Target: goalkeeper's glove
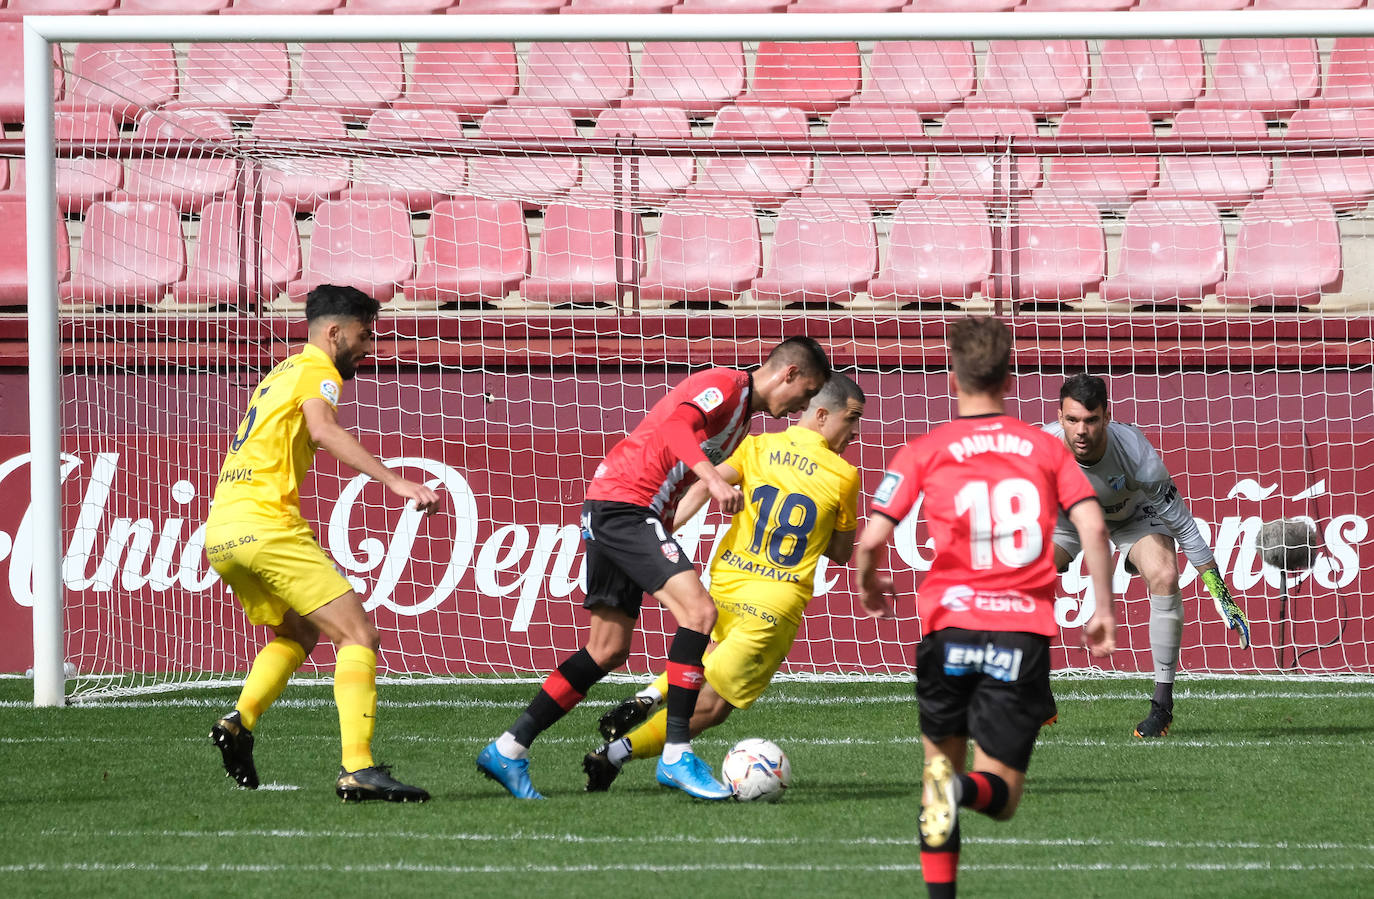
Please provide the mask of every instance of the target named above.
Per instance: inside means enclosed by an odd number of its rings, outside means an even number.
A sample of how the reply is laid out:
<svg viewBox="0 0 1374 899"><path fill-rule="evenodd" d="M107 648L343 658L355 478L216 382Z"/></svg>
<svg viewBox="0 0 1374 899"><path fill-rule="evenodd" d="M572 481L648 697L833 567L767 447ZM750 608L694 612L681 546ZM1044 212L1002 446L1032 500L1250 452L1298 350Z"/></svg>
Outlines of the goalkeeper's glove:
<svg viewBox="0 0 1374 899"><path fill-rule="evenodd" d="M1219 570L1215 568L1210 568L1202 573L1202 580L1212 597L1218 613L1229 629L1237 633L1241 649L1248 649L1250 645L1250 628L1248 620L1244 612L1232 597L1228 588Z"/></svg>

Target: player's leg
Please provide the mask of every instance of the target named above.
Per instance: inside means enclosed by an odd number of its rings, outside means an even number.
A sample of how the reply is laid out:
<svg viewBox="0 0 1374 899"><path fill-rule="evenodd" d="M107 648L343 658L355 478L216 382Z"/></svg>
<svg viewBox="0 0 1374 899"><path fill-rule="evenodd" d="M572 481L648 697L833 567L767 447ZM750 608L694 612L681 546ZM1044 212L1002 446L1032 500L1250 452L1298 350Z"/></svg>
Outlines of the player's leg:
<svg viewBox="0 0 1374 899"><path fill-rule="evenodd" d="M705 681L703 659L717 615L716 608L695 570L677 572L653 592L654 597L671 612L678 625L668 649L665 743L656 777L661 784L678 788L699 799L726 799L731 795L730 790L714 778L709 768L692 753L690 723L701 688Z"/></svg>
<svg viewBox="0 0 1374 899"><path fill-rule="evenodd" d="M1148 716L1135 728L1134 735L1139 738L1153 738L1166 736L1173 719L1173 690L1178 662L1182 628L1182 600L1178 582L1177 551L1173 536L1157 531L1139 534L1125 551L1129 567L1141 574L1147 588L1151 608L1149 634L1154 671L1154 691Z"/></svg>
<svg viewBox="0 0 1374 899"><path fill-rule="evenodd" d="M918 646L916 656L917 678L916 689L924 755L921 808L919 827L922 876L931 899L946 899L955 895L960 845L958 817L958 773L964 769L969 731L968 706L975 682L974 676L951 674L945 664L947 641L975 643L980 637L970 632L946 629L927 634Z"/></svg>
<svg viewBox="0 0 1374 899"><path fill-rule="evenodd" d="M364 610L361 598L351 589L306 614L305 619L333 642L336 648L336 662L334 674L334 697L340 723L341 765L335 792L346 801L379 800L398 802L425 802L431 797L424 789L402 783L391 776L389 766L375 764L371 749L376 724L377 702L376 674L379 634Z"/></svg>

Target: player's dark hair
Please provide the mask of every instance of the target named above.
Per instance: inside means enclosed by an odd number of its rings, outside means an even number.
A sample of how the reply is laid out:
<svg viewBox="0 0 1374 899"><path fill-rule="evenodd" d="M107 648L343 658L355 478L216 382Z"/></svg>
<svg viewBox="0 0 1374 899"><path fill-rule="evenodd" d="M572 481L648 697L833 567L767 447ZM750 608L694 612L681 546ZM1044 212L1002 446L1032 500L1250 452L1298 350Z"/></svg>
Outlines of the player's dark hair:
<svg viewBox="0 0 1374 899"><path fill-rule="evenodd" d="M1073 399L1090 412L1106 408L1108 401L1108 393L1105 381L1100 377L1081 372L1066 379L1060 390L1059 399L1061 407L1065 399Z"/></svg>
<svg viewBox="0 0 1374 899"><path fill-rule="evenodd" d="M779 343L769 354L766 362L772 364L795 365L803 377L818 376L824 379L829 379L832 370L826 353L818 342L808 336L793 336Z"/></svg>
<svg viewBox="0 0 1374 899"><path fill-rule="evenodd" d="M353 287L328 284L323 284L312 289L307 296L305 309L307 321L312 324L318 319L331 317L352 318L367 324L374 322L379 314L380 304L376 299Z"/></svg>
<svg viewBox="0 0 1374 899"><path fill-rule="evenodd" d="M862 404L867 400L864 393L857 383L848 376L839 372L833 371L825 385L812 401L812 406L820 406L833 410L843 409L851 399Z"/></svg>
<svg viewBox="0 0 1374 899"><path fill-rule="evenodd" d="M968 393L988 394L999 390L1009 376L1011 356L1011 334L1009 328L999 319L987 316L961 318L949 327L947 337L955 374L962 389Z"/></svg>

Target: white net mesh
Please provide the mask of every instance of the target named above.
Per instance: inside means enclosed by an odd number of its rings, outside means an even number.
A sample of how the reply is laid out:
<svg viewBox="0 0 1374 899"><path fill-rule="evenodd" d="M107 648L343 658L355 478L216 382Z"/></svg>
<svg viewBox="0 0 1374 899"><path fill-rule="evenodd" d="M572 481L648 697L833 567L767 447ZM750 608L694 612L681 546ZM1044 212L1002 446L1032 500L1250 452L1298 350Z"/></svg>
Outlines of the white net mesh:
<svg viewBox="0 0 1374 899"><path fill-rule="evenodd" d="M384 302L375 362L347 387L341 418L379 455L444 489L448 514L420 524L373 484L319 455L303 509L383 631L382 668L396 674L541 672L581 643L579 505L594 464L674 382L699 365L754 366L782 335L816 337L869 394L864 434L847 455L863 470L865 498L897 445L951 416L942 339L949 316L989 311L1009 317L1017 336L1018 381L1010 410L1033 422L1052 420L1063 373L1085 368L1108 377L1115 419L1137 423L1160 450L1253 624L1254 651L1237 653L1190 568L1185 569L1185 671L1371 673L1369 499L1374 442L1368 201L1374 198L1374 41L1299 38L1252 40L107 44L62 46L57 139L108 143L60 155L57 189L73 259L62 279L67 652L82 691L205 681L242 672L259 642L205 561L200 530L226 445L260 376L303 341L302 298L318 283L352 284ZM905 673L919 622L875 623L858 613L849 572L825 570L787 673ZM1300 515L1316 521L1321 547L1314 569L1280 578L1257 554L1260 523ZM1113 671L1150 671L1146 590L1118 567L1126 612ZM1076 562L1065 577L1057 667L1087 665L1076 645L1087 581ZM910 593L929 559L924 526L907 523L892 557L899 583ZM647 607L629 667L640 672L663 662L671 622ZM682 540L703 564L723 524L707 515ZM324 646L310 664L333 667Z"/></svg>

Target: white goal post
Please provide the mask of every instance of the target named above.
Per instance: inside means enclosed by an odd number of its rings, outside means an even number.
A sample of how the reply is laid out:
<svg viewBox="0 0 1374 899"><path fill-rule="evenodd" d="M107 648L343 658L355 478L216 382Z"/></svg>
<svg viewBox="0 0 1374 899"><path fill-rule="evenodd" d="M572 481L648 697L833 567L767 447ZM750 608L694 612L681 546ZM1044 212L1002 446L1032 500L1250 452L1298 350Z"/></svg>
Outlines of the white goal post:
<svg viewBox="0 0 1374 899"><path fill-rule="evenodd" d="M551 41L603 42L696 41L988 41L1150 39L1307 38L1374 37L1374 10L1351 11L1294 11L1067 13L781 15L291 16L223 16L29 17L24 20L25 115L24 136L27 177L29 414L31 507L26 518L32 583L34 704L59 705L66 700L64 599L63 454L64 397L61 380L64 365L57 249L52 241L31 238L55 233L62 223L56 186L57 146L54 137L53 47L57 45L150 42L278 42L296 44L332 42L528 42ZM909 316L864 307L864 314L764 312L761 317L784 328L832 329L815 334L825 343L828 332L847 347L839 356L843 363L872 375L872 386L884 384L880 371L894 359L908 360L912 370L939 369L939 336ZM1230 358L1223 329L1210 338L1212 323L1222 321L1237 334L1251 326L1219 312L1214 318L1189 318L1177 327L1158 315L1151 320L1159 330L1153 346L1167 346L1161 365L1182 369ZM1110 367L1110 341L1100 341L1097 358L1082 348L1096 339L1089 335L1065 350L1036 343L1041 360L1037 402L1024 407L1027 418L1044 414L1043 400L1054 399L1058 372L1085 365ZM1255 469L1237 468L1233 485L1216 485L1214 500L1219 509L1259 495L1291 495L1301 515L1313 484L1297 476L1261 483L1262 462L1254 461ZM948 413L913 387L904 386L886 396L888 437L905 428L918 433ZM1143 423L1151 436L1200 422L1204 429L1216 416L1245 415L1257 404L1212 390L1237 390L1244 377L1231 386L1206 387L1202 397L1227 407L1218 412L1169 412ZM1274 408L1286 395L1294 406L1334 396L1350 402L1334 405L1331 416L1364 414L1356 386L1315 374L1295 395L1275 386ZM1265 361L1244 353L1234 357L1240 372L1256 368L1258 378L1281 381L1289 365L1320 374L1326 357L1310 347L1304 352L1285 349ZM1067 335L1084 326L1108 334L1116 326L1130 327L1130 313L1114 312L1104 315L1068 310L1052 325L1041 319L1021 319L1027 327L1059 327ZM1346 555L1334 554L1328 568L1355 565L1354 586L1374 584L1370 548L1354 524L1336 529L1349 538ZM1258 342L1292 348L1302 345L1302 312L1291 318L1283 314L1263 320L1274 335L1270 341L1262 329L1245 333ZM1267 663L1250 667L1227 660L1213 622L1206 629L1217 655L1196 665L1198 671L1269 672L1276 667ZM1312 667L1318 673L1371 674L1370 650L1362 649L1347 659ZM1181 410L1201 382L1186 374L1171 375L1167 389ZM1229 526L1235 541L1252 540L1246 512L1224 526L1220 510L1214 518L1213 542ZM1272 157L1283 152L1282 140L1262 137L1239 141L1243 153ZM1357 343L1361 326L1367 330L1370 312L1362 309L1341 318L1341 333ZM1322 421L1321 415L1294 421L1286 404L1265 427L1283 431ZM680 376L685 357L644 358L646 368L656 363L679 373L650 378L649 389ZM867 352L868 344L899 345L904 339L919 343L926 349L906 357L898 347L888 356ZM1335 372L1368 373L1357 357L1333 355L1329 363ZM1316 139L1316 155L1350 153L1350 141ZM696 320L691 309L679 314L663 313L665 335ZM1194 585L1187 589L1190 627L1185 643L1209 611L1196 612ZM1192 476L1197 491L1213 486L1212 473L1190 468L1174 475ZM1359 258L1347 250L1346 270L1374 270L1374 260ZM398 326L394 365L400 366L410 325ZM1175 446L1165 459L1199 458L1203 453L1195 447ZM1338 480L1337 490L1359 493L1353 485L1358 462ZM880 465L885 450L874 449L863 456L865 471ZM751 360L746 351L732 352L720 364L746 364ZM1372 449L1358 434L1350 439L1351 454ZM1119 368L1113 370L1114 383L1129 388L1136 386ZM921 152L942 153L938 140L923 140ZM1237 218L1225 217L1228 237L1234 242ZM1268 620L1268 605L1258 604L1252 617ZM613 326L599 325L602 340L613 341ZM1362 208L1353 215L1362 236L1365 220ZM1156 152L1169 154L1169 138L1160 138ZM595 148L595 141L572 139L579 149ZM1212 359L1202 357L1204 340L1212 340ZM878 409L881 393L870 392L870 408ZM890 228L889 210L880 216L880 229ZM1177 329L1196 328L1199 343ZM750 349L767 335L760 333L749 335ZM1319 465L1303 474L1321 480ZM1122 209L1108 212L1119 228ZM83 426L94 426L94 410L83 419ZM908 414L900 401L921 404ZM1254 446L1256 458L1264 455L1266 443ZM1257 591L1278 581L1259 579ZM1322 619L1302 623L1315 631ZM856 335L859 318L869 331ZM1146 644L1138 641L1138 650L1148 659ZM772 228L773 211L761 217ZM490 554L500 558L503 548L499 544ZM878 139L879 153L892 148ZM696 355L691 364L711 361ZM1326 518L1340 517L1328 507ZM1347 494L1339 509L1351 505ZM1186 344L1194 350L1173 351ZM1143 404L1139 414L1151 417ZM464 385L464 398L474 394ZM1290 514L1286 507L1273 516ZM454 363L457 372L468 363Z"/></svg>

